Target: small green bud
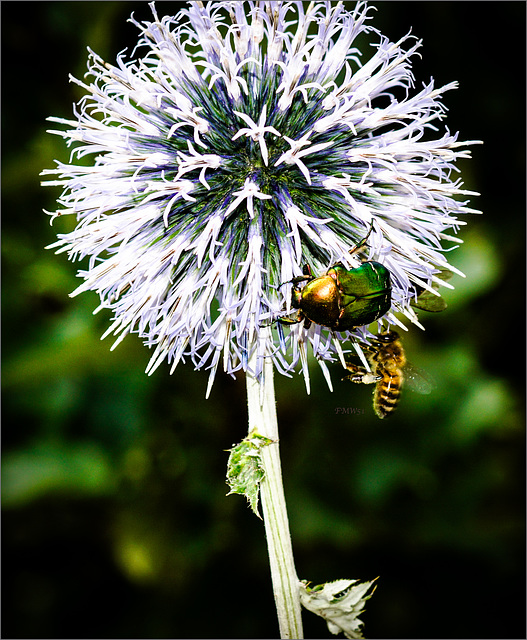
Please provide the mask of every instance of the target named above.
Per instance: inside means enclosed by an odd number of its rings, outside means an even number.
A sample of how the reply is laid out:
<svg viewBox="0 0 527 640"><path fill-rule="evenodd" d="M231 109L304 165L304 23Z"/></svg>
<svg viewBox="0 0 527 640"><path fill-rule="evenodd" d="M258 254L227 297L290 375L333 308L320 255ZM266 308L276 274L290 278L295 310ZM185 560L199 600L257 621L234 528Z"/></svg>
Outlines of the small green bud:
<svg viewBox="0 0 527 640"><path fill-rule="evenodd" d="M273 440L261 435L254 429L242 442L230 449L227 471L227 483L231 489L227 495L234 493L245 495L249 502L250 507L257 516L261 517L258 513L258 501L260 484L265 474L260 455L261 448L274 442Z"/></svg>

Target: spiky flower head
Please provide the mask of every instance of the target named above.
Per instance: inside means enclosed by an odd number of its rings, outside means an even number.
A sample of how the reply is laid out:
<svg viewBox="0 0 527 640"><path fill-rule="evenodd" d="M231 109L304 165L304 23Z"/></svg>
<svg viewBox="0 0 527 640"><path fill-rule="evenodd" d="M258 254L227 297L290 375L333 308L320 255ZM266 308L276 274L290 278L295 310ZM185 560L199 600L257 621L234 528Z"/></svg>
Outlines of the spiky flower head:
<svg viewBox="0 0 527 640"><path fill-rule="evenodd" d="M276 320L291 313L289 283L309 264L314 274L323 274L336 262L353 269L366 259L381 262L391 274L391 306L378 325L400 324L395 311L418 323L410 304L420 290L431 288L440 269L449 268L444 256L444 241L457 242L458 215L470 212L460 180L452 178L457 158L470 156L465 145L447 131L438 135L437 122L445 116L440 98L457 83L435 88L433 80L416 91L410 62L421 43L409 35L392 43L369 24L369 7L360 1L351 13L339 2L235 2L192 2L176 16L159 18L152 3L153 21L140 23L131 18L142 34L130 60L122 53L111 66L90 50L86 82L70 78L87 91L74 111L75 119L49 118L69 128L58 132L73 148L70 163L42 172L57 177L44 183L64 187L56 215L75 214L79 225L51 246L75 259L89 258L86 270L78 272L84 281L71 295L92 289L100 295L101 306L114 312L107 334L116 334L118 343L127 333L138 333L154 351L147 370L150 374L166 359L174 368L184 358L211 369L209 390L219 363L230 375L242 368L259 377L264 357L272 358L278 370L287 374L301 361L307 382L307 344L322 365L340 350L339 339L368 340L367 326L337 333L317 324L300 322L285 329ZM366 32L374 45L370 57L356 48L356 37ZM349 253L369 233L362 257Z"/></svg>

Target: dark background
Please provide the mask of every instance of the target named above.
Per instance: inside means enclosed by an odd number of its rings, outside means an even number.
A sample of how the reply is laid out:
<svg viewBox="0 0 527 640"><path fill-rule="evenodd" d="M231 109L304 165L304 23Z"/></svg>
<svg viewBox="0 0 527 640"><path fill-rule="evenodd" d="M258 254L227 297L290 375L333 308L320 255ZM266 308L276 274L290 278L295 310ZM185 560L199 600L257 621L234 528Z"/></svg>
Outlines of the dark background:
<svg viewBox="0 0 527 640"><path fill-rule="evenodd" d="M121 49L135 45L138 30L126 21L133 10L140 20L152 16L145 2L2 2L2 181L3 585L2 636L12 638L257 638L278 637L262 522L253 516L242 497L225 495L226 450L245 435L247 417L244 380L218 374L210 399L204 400L208 374L181 365L172 377L164 365L150 378L143 373L150 354L137 337L129 337L112 353L111 340L99 341L109 316L92 314L98 299L92 292L71 300L77 266L43 248L72 223L59 220L51 227L42 209L54 210L58 189L40 189L39 171L69 157L61 139L45 133L47 115L70 117L72 103L82 95L67 74L83 77L88 45L111 63ZM485 145L473 147L474 160L459 162L466 187L482 194L472 202L484 215L470 217L460 234L466 243L450 257L468 278L455 277L456 291L444 293L449 307L443 314L420 314L426 333L412 327L405 343L410 359L433 376L438 386L429 397L406 393L394 418L381 422L372 414L370 389L339 382L340 370L333 369L335 393L330 393L316 364L312 364L312 394L307 398L301 376L276 378L283 469L298 576L318 583L343 577L380 580L363 616L367 638L525 638L525 626L525 2L378 2L373 24L394 41L411 31L423 40L422 59L415 58L416 90L433 76L438 86L457 79L461 87L443 97L450 114L445 124L462 139L482 139ZM329 637L325 622L304 611L305 637ZM175 13L179 3L158 2L158 14ZM356 408L365 413L336 414L337 408Z"/></svg>

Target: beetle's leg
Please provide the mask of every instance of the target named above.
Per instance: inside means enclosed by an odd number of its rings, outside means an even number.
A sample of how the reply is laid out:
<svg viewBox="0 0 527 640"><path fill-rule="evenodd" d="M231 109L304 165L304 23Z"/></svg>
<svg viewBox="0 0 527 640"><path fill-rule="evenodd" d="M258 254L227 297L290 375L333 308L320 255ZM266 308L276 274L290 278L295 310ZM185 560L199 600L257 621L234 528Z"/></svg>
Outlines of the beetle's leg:
<svg viewBox="0 0 527 640"><path fill-rule="evenodd" d="M297 324L301 322L303 318L304 317L300 317L300 313L299 315L298 313L296 317L282 317L277 319L277 322L284 325L288 325Z"/></svg>
<svg viewBox="0 0 527 640"><path fill-rule="evenodd" d="M280 318L277 320L280 324L287 325L291 325L301 323L303 319L304 321L304 327L307 331L311 325L311 321L303 316L300 319L299 317L293 318Z"/></svg>
<svg viewBox="0 0 527 640"><path fill-rule="evenodd" d="M349 251L350 255L354 255L354 254L359 252L367 243L367 241L373 229L373 224L374 226L373 219L372 221L369 230L366 236Z"/></svg>
<svg viewBox="0 0 527 640"><path fill-rule="evenodd" d="M290 282L294 284L296 287L296 285L301 283L312 279L312 275L306 275L302 276L298 276L293 278Z"/></svg>
<svg viewBox="0 0 527 640"><path fill-rule="evenodd" d="M302 276L299 276L295 277L291 280L280 284L279 288L287 284L292 284L295 286L301 283L312 279L312 275L306 275Z"/></svg>
<svg viewBox="0 0 527 640"><path fill-rule="evenodd" d="M295 317L288 317L278 318L277 321L281 324L288 325L301 323L304 319L304 325L305 329L309 329L311 325L311 321L306 317L304 315L300 310Z"/></svg>

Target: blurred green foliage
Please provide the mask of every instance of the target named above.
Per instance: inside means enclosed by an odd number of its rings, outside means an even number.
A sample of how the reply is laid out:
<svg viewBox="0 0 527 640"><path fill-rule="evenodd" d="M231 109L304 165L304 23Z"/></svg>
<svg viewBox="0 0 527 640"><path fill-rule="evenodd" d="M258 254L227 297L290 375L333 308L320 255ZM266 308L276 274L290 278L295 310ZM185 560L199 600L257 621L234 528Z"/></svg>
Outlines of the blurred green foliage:
<svg viewBox="0 0 527 640"><path fill-rule="evenodd" d="M42 209L53 210L58 190L39 188L39 171L69 156L60 139L45 133L47 115L69 117L80 90L67 82L68 73L83 76L88 45L109 61L136 41L136 29L125 21L133 10L140 20L151 17L146 2L3 2L2 7L2 193L3 445L2 468L3 524L3 636L14 638L167 638L276 637L277 631L263 529L242 498L225 495L226 450L246 435L245 380L218 375L210 400L204 401L207 375L182 364L172 377L163 366L150 378L143 373L150 354L136 337L129 337L113 352L100 340L109 316L91 314L98 301L93 293L67 298L76 285L76 266L43 248L73 223L60 218L52 227ZM427 332L412 328L404 338L409 359L432 375L438 387L428 397L405 392L396 416L382 423L372 414L370 388L339 381L341 370L333 368L335 393L330 393L316 364L312 366L312 394L307 398L301 376L276 379L284 474L297 567L300 577L318 583L339 578L380 579L364 616L367 637L446 638L519 638L525 635L525 365L525 146L525 4L520 2L450 3L378 2L374 20L383 33L396 41L410 30L423 39L422 58L415 61L416 87L433 75L438 85L457 78L461 88L444 96L450 111L447 125L464 139L484 139L484 146L473 147L474 160L460 165L466 186L483 194L473 202L485 215L471 217L460 235L466 243L450 257L467 278L454 277L455 290L443 293L450 307L442 314L419 314ZM306 637L327 637L326 625L305 612ZM159 13L176 12L181 3L158 3Z"/></svg>

